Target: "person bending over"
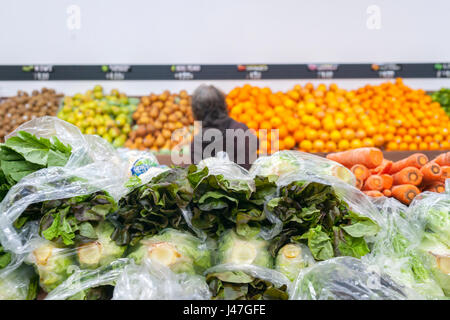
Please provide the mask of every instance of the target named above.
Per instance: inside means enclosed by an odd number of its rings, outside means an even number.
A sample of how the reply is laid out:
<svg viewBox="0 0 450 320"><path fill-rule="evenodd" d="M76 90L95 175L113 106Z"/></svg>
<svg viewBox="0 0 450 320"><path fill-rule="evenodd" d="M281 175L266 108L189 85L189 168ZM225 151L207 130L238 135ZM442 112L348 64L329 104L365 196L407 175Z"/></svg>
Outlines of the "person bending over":
<svg viewBox="0 0 450 320"><path fill-rule="evenodd" d="M230 160L240 165L248 170L257 157L258 139L249 129L244 123L240 123L229 117L224 94L212 85L202 85L194 91L192 98L192 110L194 119L196 122L196 131L191 146L191 161L196 164L202 159L216 156L218 152L223 151L227 153Z"/></svg>

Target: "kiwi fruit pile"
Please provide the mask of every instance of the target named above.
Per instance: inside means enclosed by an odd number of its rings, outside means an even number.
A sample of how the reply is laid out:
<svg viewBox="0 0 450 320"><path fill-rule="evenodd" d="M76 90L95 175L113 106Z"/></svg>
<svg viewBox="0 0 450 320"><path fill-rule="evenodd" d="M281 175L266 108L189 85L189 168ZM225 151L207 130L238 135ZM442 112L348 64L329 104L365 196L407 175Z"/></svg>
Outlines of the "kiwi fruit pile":
<svg viewBox="0 0 450 320"><path fill-rule="evenodd" d="M4 142L4 137L15 129L20 125L35 118L48 115L52 116L56 116L59 106L59 102L63 95L64 94L58 94L52 89L42 88L41 91L35 90L32 91L31 96L26 92L19 90L16 96L10 97L0 103L0 142Z"/></svg>
<svg viewBox="0 0 450 320"><path fill-rule="evenodd" d="M126 148L144 150L148 149L161 152L169 151L181 142L186 136L185 134L177 135L181 137L173 139L173 132L179 133L184 130L188 133L193 124L193 118L191 106L191 97L184 89L178 93L172 93L167 90L160 94L152 94L142 97L135 112L132 117L136 124L133 130L130 132L129 137L125 144Z"/></svg>

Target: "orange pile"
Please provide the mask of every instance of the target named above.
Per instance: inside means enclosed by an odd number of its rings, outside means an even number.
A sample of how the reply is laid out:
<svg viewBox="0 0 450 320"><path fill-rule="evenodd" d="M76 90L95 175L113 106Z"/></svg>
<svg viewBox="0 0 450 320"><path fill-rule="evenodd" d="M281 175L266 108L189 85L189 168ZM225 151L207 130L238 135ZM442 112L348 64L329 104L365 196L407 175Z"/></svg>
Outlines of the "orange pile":
<svg viewBox="0 0 450 320"><path fill-rule="evenodd" d="M304 86L297 85L290 91L273 93L269 88L260 88L247 85L233 89L227 96L227 102L231 117L253 129L279 129L279 149L297 149L308 152L329 152L340 151L362 147L380 147L389 150L449 150L450 135L449 134L450 120L438 103L432 102L430 97L422 90L413 90L403 84L400 78L394 83L387 82L377 86L368 85L357 90L349 91L338 88L336 84L332 84L327 88L323 83L315 87L310 82ZM267 142L262 140L261 147L270 149L270 134Z"/></svg>
<svg viewBox="0 0 450 320"><path fill-rule="evenodd" d="M295 95L295 100L280 91L275 93L268 88L253 87L245 84L242 88L238 87L233 89L227 96L226 100L230 112L230 116L236 120L245 123L251 129L256 130L256 134L260 139L260 150L267 150L270 152L271 148L276 146L271 146L272 137L270 129L278 129L279 149L292 149L305 138L302 130L300 120L296 115L296 100L300 97ZM265 138L260 136L259 129L264 129L269 132Z"/></svg>
<svg viewBox="0 0 450 320"><path fill-rule="evenodd" d="M450 149L450 120L438 102L433 102L430 96L423 90L414 90L404 85L402 79L397 79L395 83L387 82L377 86L372 86L368 85L353 92L361 105L372 120L376 124L377 132L383 136L385 143L384 145L387 150L446 150Z"/></svg>

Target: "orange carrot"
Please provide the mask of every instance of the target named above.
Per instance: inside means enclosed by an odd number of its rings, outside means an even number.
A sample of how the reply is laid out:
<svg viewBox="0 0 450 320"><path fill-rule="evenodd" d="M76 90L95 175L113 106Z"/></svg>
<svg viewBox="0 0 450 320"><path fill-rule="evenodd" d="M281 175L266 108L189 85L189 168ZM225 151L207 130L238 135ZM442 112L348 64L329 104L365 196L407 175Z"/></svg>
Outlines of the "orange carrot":
<svg viewBox="0 0 450 320"><path fill-rule="evenodd" d="M442 175L441 168L438 164L433 162L429 162L429 163L423 166L420 170L421 174L422 172L424 182L427 183L433 181L439 181Z"/></svg>
<svg viewBox="0 0 450 320"><path fill-rule="evenodd" d="M351 170L355 176L355 177L359 178L364 181L366 179L370 176L370 173L368 168L361 164L356 164L351 167Z"/></svg>
<svg viewBox="0 0 450 320"><path fill-rule="evenodd" d="M400 171L394 174L393 177L393 185L411 184L416 186L420 184L422 181L423 176L419 169L415 167L405 167Z"/></svg>
<svg viewBox="0 0 450 320"><path fill-rule="evenodd" d="M340 152L327 154L327 158L337 162L349 168L356 164L361 164L365 166L370 169L379 166L382 162L383 158L383 154L380 149L370 147L366 147Z"/></svg>
<svg viewBox="0 0 450 320"><path fill-rule="evenodd" d="M427 186L424 190L425 191L429 191L438 193L442 193L445 191L445 187L444 183L438 181L434 181L434 182L428 185Z"/></svg>
<svg viewBox="0 0 450 320"><path fill-rule="evenodd" d="M380 176L376 175L371 175L366 179L362 188L362 190L367 191L369 191L374 190L379 191L383 190L383 180Z"/></svg>
<svg viewBox="0 0 450 320"><path fill-rule="evenodd" d="M375 168L371 170L372 174L382 174L389 173L391 168L393 164L393 162L389 160L385 159L383 159L382 163L378 166Z"/></svg>
<svg viewBox="0 0 450 320"><path fill-rule="evenodd" d="M391 189L391 188L393 184L393 177L391 175L387 174L382 174L380 175L383 180L383 189Z"/></svg>
<svg viewBox="0 0 450 320"><path fill-rule="evenodd" d="M355 187L359 189L361 189L363 185L363 180L359 178L356 178L356 183Z"/></svg>
<svg viewBox="0 0 450 320"><path fill-rule="evenodd" d="M420 194L420 190L415 186L410 184L405 184L401 185L393 186L392 190L392 194L394 198L405 204L409 205L414 198L419 194Z"/></svg>
<svg viewBox="0 0 450 320"><path fill-rule="evenodd" d="M373 197L382 197L383 195L384 194L379 191L375 190L371 190L367 191L362 191L367 195Z"/></svg>
<svg viewBox="0 0 450 320"><path fill-rule="evenodd" d="M387 197L391 197L392 195L392 191L390 189L387 189L383 190L383 195Z"/></svg>
<svg viewBox="0 0 450 320"><path fill-rule="evenodd" d="M433 161L437 163L438 165L443 166L450 166L450 152L446 152L436 157Z"/></svg>
<svg viewBox="0 0 450 320"><path fill-rule="evenodd" d="M444 183L446 179L450 179L450 166L442 166L441 169L441 174L440 181Z"/></svg>
<svg viewBox="0 0 450 320"><path fill-rule="evenodd" d="M428 158L425 154L421 153L415 153L410 156L402 160L393 163L390 169L389 173L392 174L396 173L407 167L415 167L419 169L423 166L428 162Z"/></svg>

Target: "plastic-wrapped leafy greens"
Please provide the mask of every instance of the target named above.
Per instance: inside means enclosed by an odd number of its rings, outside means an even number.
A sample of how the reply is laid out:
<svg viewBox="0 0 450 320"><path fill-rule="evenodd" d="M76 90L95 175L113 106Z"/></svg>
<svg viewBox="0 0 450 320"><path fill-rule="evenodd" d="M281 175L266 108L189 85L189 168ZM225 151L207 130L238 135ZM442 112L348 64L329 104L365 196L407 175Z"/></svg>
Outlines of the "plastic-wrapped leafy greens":
<svg viewBox="0 0 450 320"><path fill-rule="evenodd" d="M188 233L179 231L172 229L165 229L157 235L144 237L134 251L128 255L128 258L134 259L137 264L141 264L144 260L150 260L154 263L163 265L167 267L175 273L202 274L205 270L211 266L211 252L209 244L204 243L199 239Z"/></svg>
<svg viewBox="0 0 450 320"><path fill-rule="evenodd" d="M351 171L340 164L322 157L298 151L284 150L275 153L269 156L261 157L256 160L250 169L250 176L269 176L274 175L283 178L284 176L288 176L294 173L303 175L303 179L308 180L313 177L320 177L333 183L337 178L344 182L354 186L356 182L355 178Z"/></svg>
<svg viewBox="0 0 450 320"><path fill-rule="evenodd" d="M305 268L312 266L312 265L316 263L309 249L306 245L302 244L294 243L290 243L285 245L278 251L275 262L275 269L285 275L290 281L294 281L297 277L300 271Z"/></svg>
<svg viewBox="0 0 450 320"><path fill-rule="evenodd" d="M255 237L251 239L240 236L230 229L222 234L219 243L215 260L216 265L205 272L206 278L213 295L213 299L238 300L280 299L285 300L289 297L286 292L289 281L282 273L272 270L273 266L273 259L268 250L269 242L258 237Z"/></svg>
<svg viewBox="0 0 450 320"><path fill-rule="evenodd" d="M200 162L198 166L190 165L188 178L194 189L194 194L191 206L192 212L192 226L204 231L210 237L217 238L224 231L230 228L235 228L239 235L250 237L260 232L262 228L270 227L273 221L268 218L264 210L264 203L267 197L276 192L276 185L269 177L252 178L245 169L225 158L209 158Z"/></svg>
<svg viewBox="0 0 450 320"><path fill-rule="evenodd" d="M306 181L296 180L281 188L279 197L271 199L267 204L268 210L281 220L283 225L281 233L275 237L271 251L274 256L279 247L289 242L306 242L316 260L326 260L336 256L351 256L359 258L370 251L365 238L374 236L380 229L376 221L351 209L348 203L339 196L336 190L340 186L333 186L313 181Z"/></svg>
<svg viewBox="0 0 450 320"><path fill-rule="evenodd" d="M88 241L79 241L73 246L67 246L39 238L32 239L30 246L34 249L28 256L26 262L33 265L40 278L40 285L44 291L50 292L63 282L76 270L83 270L94 269L106 266L122 257L126 249L126 246L119 246L110 238L114 228L109 222L103 221L98 224L92 231L92 239Z"/></svg>
<svg viewBox="0 0 450 320"><path fill-rule="evenodd" d="M127 265L117 280L116 285L114 289L113 300L170 300L174 299L181 300L206 300L211 298L211 294L203 276L184 273L175 273L167 267L158 263L154 263L150 260L145 260L140 266L133 263Z"/></svg>
<svg viewBox="0 0 450 320"><path fill-rule="evenodd" d="M55 135L49 139L43 138L38 138L32 134L25 131L18 131L16 136L10 137L5 143L0 145L0 201L3 200L9 189L24 177L43 168L58 166L64 166L71 155L71 146L63 144Z"/></svg>
<svg viewBox="0 0 450 320"><path fill-rule="evenodd" d="M0 300L32 300L36 297L38 289L38 278L31 267L23 264L23 256L13 256L11 259L9 264L0 270Z"/></svg>
<svg viewBox="0 0 450 320"><path fill-rule="evenodd" d="M293 151L280 151L271 156L258 159L253 165L249 172L256 178L263 176L268 177L276 177L277 192L266 204L265 212L267 217L273 216L280 221L276 223L275 232L266 237L275 239L271 246L271 252L274 257L280 247L291 242L306 242L316 260L324 260L341 255L352 256L360 258L370 251L367 243L379 230L379 224L382 220L380 213L362 192L353 187L355 178L349 170L335 162L312 155Z"/></svg>
<svg viewBox="0 0 450 320"><path fill-rule="evenodd" d="M98 238L93 228L101 221L104 221L109 215L117 210L117 204L113 198L104 191L98 191L91 194L73 197L71 198L46 201L42 203L36 203L29 206L15 222L14 225L19 230L29 221L38 221L39 225L39 232L45 239L66 245L71 245L78 241L87 241Z"/></svg>
<svg viewBox="0 0 450 320"><path fill-rule="evenodd" d="M372 266L376 266L398 283L406 287L413 289L417 294L417 299L434 298L441 298L445 295L439 286L429 268L425 258L419 249L421 233L407 218L408 214L408 208L393 198L373 198L374 204L378 207L383 214L384 221L381 225L381 230L376 236L373 243L371 253L363 257L363 261Z"/></svg>
<svg viewBox="0 0 450 320"><path fill-rule="evenodd" d="M291 290L290 299L297 300L402 300L416 297L408 289L397 284L391 278L368 265L364 264L361 260L350 257L339 257L318 263L311 267L301 271Z"/></svg>
<svg viewBox="0 0 450 320"><path fill-rule="evenodd" d="M35 239L33 243L34 250L28 255L26 262L32 264L35 268L39 276L39 283L42 289L49 292L55 288L69 277L70 273L76 265L74 254L72 249L58 248L56 245L49 241Z"/></svg>
<svg viewBox="0 0 450 320"><path fill-rule="evenodd" d="M114 287L118 278L129 264L133 262L128 259L118 259L108 264L96 269L84 269L73 268L72 274L46 296L45 300L107 300L112 299Z"/></svg>
<svg viewBox="0 0 450 320"><path fill-rule="evenodd" d="M425 192L413 200L407 212L408 219L414 226L418 233L420 241L419 249L428 263L428 265L436 280L444 292L446 296L450 296L450 179L447 179L446 192L440 194L438 193Z"/></svg>
<svg viewBox="0 0 450 320"><path fill-rule="evenodd" d="M74 126L54 117L44 117L35 119L24 124L9 136L15 135L20 131L25 131L47 139L55 135L61 142L71 146L72 152L68 161L64 167L53 167L41 169L26 176L13 186L0 204L0 241L5 249L17 254L23 254L31 251L27 241L27 235L18 232L15 227L21 227L25 221L20 218L23 212L33 204L51 200L64 199L92 194L103 189L116 200L120 198L126 190L124 184L127 178L126 173L126 165L115 150L104 140L97 136L85 136Z"/></svg>
<svg viewBox="0 0 450 320"><path fill-rule="evenodd" d="M189 225L184 216L184 211L192 197L192 189L187 179L187 171L181 168L176 168L160 171L159 168L150 168L147 172L152 175L153 170L157 170L158 174L153 177L149 183L139 186L122 198L119 203L119 208L115 214L110 217L110 221L114 223L115 227L113 238L120 245L128 244L135 245L141 239L146 236L154 235L166 228L175 228L181 230L189 230Z"/></svg>

